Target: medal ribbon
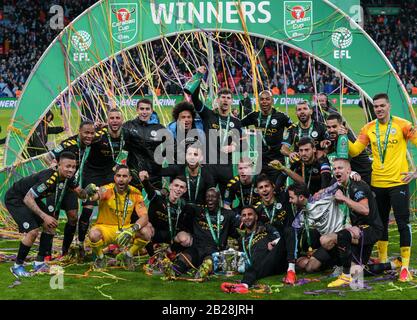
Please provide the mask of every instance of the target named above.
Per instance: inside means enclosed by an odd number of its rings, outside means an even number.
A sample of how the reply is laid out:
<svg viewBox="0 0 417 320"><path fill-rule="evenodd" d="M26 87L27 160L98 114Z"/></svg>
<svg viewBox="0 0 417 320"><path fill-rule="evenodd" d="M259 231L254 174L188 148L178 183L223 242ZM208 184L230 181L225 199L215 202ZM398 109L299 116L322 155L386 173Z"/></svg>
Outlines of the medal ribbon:
<svg viewBox="0 0 417 320"><path fill-rule="evenodd" d="M108 132L106 133L108 138L110 147L111 149L112 157L114 162L117 163L117 159L121 153L123 146L124 146L123 133L121 133L119 149L116 156L113 145L111 136Z"/></svg>
<svg viewBox="0 0 417 320"><path fill-rule="evenodd" d="M312 175L313 169L311 164L311 167L309 169L309 177L307 183L307 188L311 187L310 186ZM304 179L305 182L305 165L306 164L302 163L302 176Z"/></svg>
<svg viewBox="0 0 417 320"><path fill-rule="evenodd" d="M57 212L59 216L60 207L65 193L65 192L67 185L68 179L65 179L63 188L59 197L58 199L59 188L59 184L57 180L56 186L56 189L54 205L54 216Z"/></svg>
<svg viewBox="0 0 417 320"><path fill-rule="evenodd" d="M220 212L221 212L220 208L218 209L217 214L217 238L214 231L209 212L208 211L206 207L205 212L205 214L207 222L209 226L210 232L213 238L213 239L219 248L220 248L220 231L221 227L220 222Z"/></svg>
<svg viewBox="0 0 417 320"><path fill-rule="evenodd" d="M193 202L192 201L191 193L190 180L190 175L187 168L185 168L185 174L187 182L187 189L189 197L189 201ZM201 175L201 167L199 167L198 172L194 197L194 201L195 203L198 195L200 181Z"/></svg>
<svg viewBox="0 0 417 320"><path fill-rule="evenodd" d="M389 135L391 130L393 119L391 115L389 122L388 123L388 127L386 131L385 136L383 148L382 150L381 146L380 135L379 120L376 120L376 135L378 151L381 164L384 165L385 158L389 139Z"/></svg>
<svg viewBox="0 0 417 320"><path fill-rule="evenodd" d="M265 138L266 133L271 120L272 114L272 110L271 112L267 118L265 127L265 131L261 132L262 138L262 140L265 145L265 146L269 146L268 145ZM262 113L260 112L259 111L258 120L258 128L261 128L261 117Z"/></svg>
<svg viewBox="0 0 417 320"><path fill-rule="evenodd" d="M300 123L297 124L298 128L298 135L299 139L303 138L304 136L307 137L311 137L311 134L313 130L313 122L311 119L311 123L308 129L308 133L309 134L305 135L302 134L303 130L301 127Z"/></svg>
<svg viewBox="0 0 417 320"><path fill-rule="evenodd" d="M79 159L79 161L80 165L77 174L77 180L79 185L82 186L83 169L86 161L88 157L90 152L91 146L87 146L84 150L82 157L81 156L81 150L79 138L77 138L77 146L79 150L79 155L78 153Z"/></svg>
<svg viewBox="0 0 417 320"><path fill-rule="evenodd" d="M349 216L351 212L351 210L347 204L345 203L343 203L343 207L342 210L344 214L344 215L343 225L345 225ZM346 189L346 196L350 199L349 189L351 182L349 178L348 183Z"/></svg>
<svg viewBox="0 0 417 320"><path fill-rule="evenodd" d="M248 245L248 249L246 249L245 242L245 237L242 237L242 245L244 252L246 256L246 260L250 266L251 264L252 266L251 252L252 244L255 233L256 233L254 229L254 232L253 230L249 239Z"/></svg>
<svg viewBox="0 0 417 320"><path fill-rule="evenodd" d="M309 247L308 251L312 251L312 246L310 234L310 229L307 214L307 210L303 209L302 211L304 218L305 227L307 238L307 243Z"/></svg>
<svg viewBox="0 0 417 320"><path fill-rule="evenodd" d="M118 228L120 231L125 224L126 217L128 209L130 190L130 188L128 188L124 201L123 215L122 226L122 227L120 226L119 221L119 213L118 194L115 186L114 188L115 200L116 208L116 212L118 223Z"/></svg>
<svg viewBox="0 0 417 320"><path fill-rule="evenodd" d="M177 228L180 214L181 209L182 209L180 205L179 204L177 205L176 214L176 218L175 229L173 229L172 225L171 214L171 210L170 201L168 198L167 205L167 211L169 227L170 237L172 243L173 237L174 239L175 232Z"/></svg>
<svg viewBox="0 0 417 320"><path fill-rule="evenodd" d="M276 208L276 199L273 204L272 214L270 215L268 210L264 204L262 204L264 211L269 219L271 224L272 224L275 214Z"/></svg>
<svg viewBox="0 0 417 320"><path fill-rule="evenodd" d="M254 181L251 186L250 195L250 197L248 205L251 205L252 203L253 194L254 188ZM242 205L245 206L246 204L245 205L243 190L242 186L242 182L240 182L240 187L241 197Z"/></svg>
<svg viewBox="0 0 417 320"><path fill-rule="evenodd" d="M219 125L220 135L221 143L220 148L224 146L227 138L228 136L229 127L230 121L230 113L227 118L225 132L222 139L222 127L221 122L221 118L220 114L218 120L219 121Z"/></svg>

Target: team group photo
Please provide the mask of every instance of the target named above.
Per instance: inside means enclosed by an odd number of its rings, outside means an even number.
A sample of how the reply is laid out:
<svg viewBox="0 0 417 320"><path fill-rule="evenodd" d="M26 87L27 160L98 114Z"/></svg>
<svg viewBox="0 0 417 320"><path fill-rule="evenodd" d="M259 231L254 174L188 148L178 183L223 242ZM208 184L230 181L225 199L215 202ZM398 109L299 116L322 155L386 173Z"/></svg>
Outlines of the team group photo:
<svg viewBox="0 0 417 320"><path fill-rule="evenodd" d="M417 1L348 0L277 1L205 0L65 0L43 1L5 0L0 12L0 300L402 300L417 300L417 257L413 237L417 229Z"/></svg>

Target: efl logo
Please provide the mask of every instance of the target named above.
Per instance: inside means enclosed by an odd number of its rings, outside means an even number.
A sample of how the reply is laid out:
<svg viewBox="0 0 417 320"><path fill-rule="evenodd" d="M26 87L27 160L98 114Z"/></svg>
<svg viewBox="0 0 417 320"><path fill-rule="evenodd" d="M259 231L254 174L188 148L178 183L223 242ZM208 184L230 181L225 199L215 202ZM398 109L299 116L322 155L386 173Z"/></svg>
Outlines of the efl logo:
<svg viewBox="0 0 417 320"><path fill-rule="evenodd" d="M86 61L86 62L90 61L87 51L90 47L92 43L92 39L90 34L83 30L79 30L81 31L77 31L72 35L71 40L71 42L76 51L78 51L79 52L74 52L73 57L73 61L77 62Z"/></svg>
<svg viewBox="0 0 417 320"><path fill-rule="evenodd" d="M350 55L349 50L344 50L346 49L351 46L351 45L353 41L353 36L350 30L344 27L340 27L333 32L331 39L332 41L334 46L338 48L340 50L334 50L334 59L351 59Z"/></svg>

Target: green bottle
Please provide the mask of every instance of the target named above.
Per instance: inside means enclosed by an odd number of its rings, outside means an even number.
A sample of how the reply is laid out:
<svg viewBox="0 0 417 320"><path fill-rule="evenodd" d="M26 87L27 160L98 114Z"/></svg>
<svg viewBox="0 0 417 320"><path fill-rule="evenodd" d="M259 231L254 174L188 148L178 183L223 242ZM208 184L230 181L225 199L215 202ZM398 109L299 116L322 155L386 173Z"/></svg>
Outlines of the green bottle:
<svg viewBox="0 0 417 320"><path fill-rule="evenodd" d="M184 88L184 92L190 95L192 95L198 87L200 84L200 83L204 76L205 75L201 73L197 73L193 75L193 76L186 84Z"/></svg>
<svg viewBox="0 0 417 320"><path fill-rule="evenodd" d="M349 157L349 142L347 134L343 134L345 135L339 135L337 142L336 153L338 158L348 159Z"/></svg>

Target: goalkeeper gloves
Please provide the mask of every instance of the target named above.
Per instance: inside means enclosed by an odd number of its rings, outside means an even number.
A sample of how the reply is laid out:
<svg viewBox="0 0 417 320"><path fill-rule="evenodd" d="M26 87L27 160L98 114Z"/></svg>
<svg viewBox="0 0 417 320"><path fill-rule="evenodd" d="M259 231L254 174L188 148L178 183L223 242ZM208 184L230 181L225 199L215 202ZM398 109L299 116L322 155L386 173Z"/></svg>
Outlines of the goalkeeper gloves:
<svg viewBox="0 0 417 320"><path fill-rule="evenodd" d="M133 236L141 227L139 224L134 224L133 226L127 229L122 230L122 232L118 235L116 239L118 244L122 246L124 246L128 245L131 240Z"/></svg>
<svg viewBox="0 0 417 320"><path fill-rule="evenodd" d="M85 189L84 189L86 193L88 198L94 195L99 189L95 184L91 183L87 185Z"/></svg>
<svg viewBox="0 0 417 320"><path fill-rule="evenodd" d="M283 170L285 169L285 165L284 167L279 160L274 160L270 162L269 162L268 166L269 166L279 171Z"/></svg>

